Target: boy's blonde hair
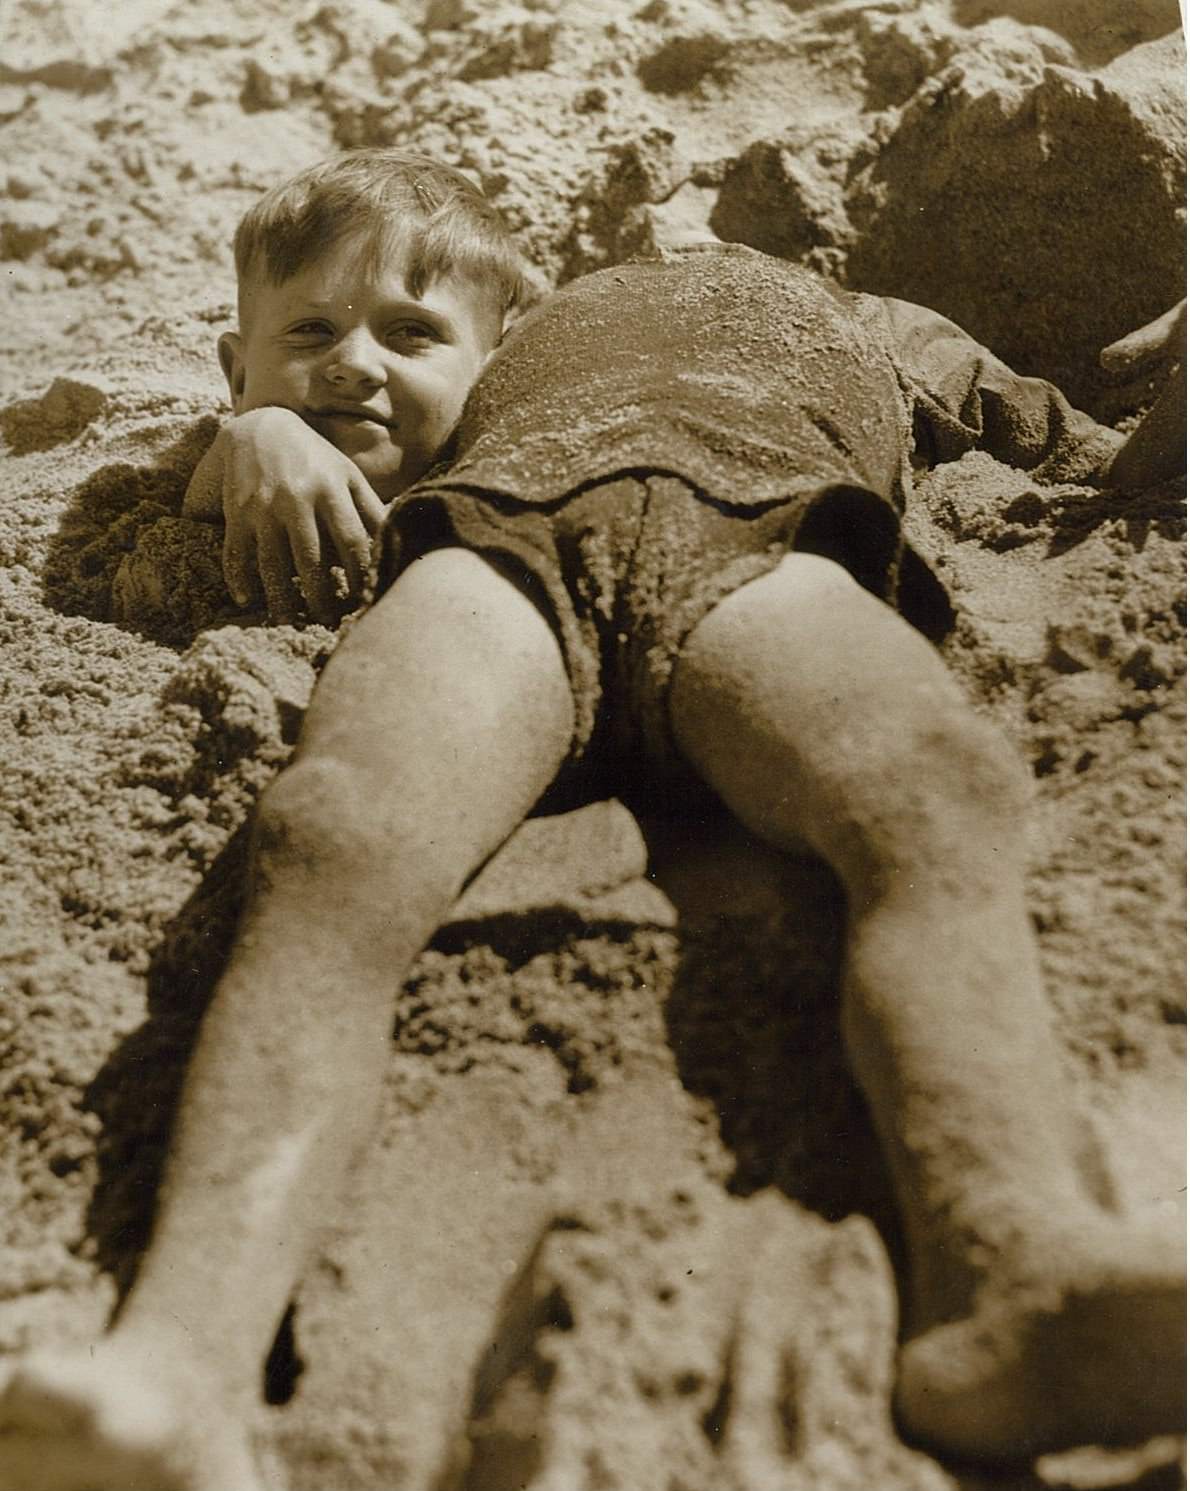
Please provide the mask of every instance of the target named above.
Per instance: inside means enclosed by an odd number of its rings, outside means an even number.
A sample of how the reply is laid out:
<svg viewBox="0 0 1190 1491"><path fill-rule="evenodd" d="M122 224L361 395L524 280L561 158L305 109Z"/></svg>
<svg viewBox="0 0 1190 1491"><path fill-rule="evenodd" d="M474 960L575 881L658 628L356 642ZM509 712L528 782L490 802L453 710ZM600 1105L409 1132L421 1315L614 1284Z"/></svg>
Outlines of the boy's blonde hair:
<svg viewBox="0 0 1190 1491"><path fill-rule="evenodd" d="M252 278L262 275L273 285L282 284L343 239L359 233L368 239L368 251L377 264L397 254L405 261L410 291L418 295L436 278L454 272L490 290L497 337L507 315L527 305L530 295L519 249L499 213L465 174L418 154L391 147L358 149L317 164L267 192L243 217L233 239L242 324L245 320Z"/></svg>

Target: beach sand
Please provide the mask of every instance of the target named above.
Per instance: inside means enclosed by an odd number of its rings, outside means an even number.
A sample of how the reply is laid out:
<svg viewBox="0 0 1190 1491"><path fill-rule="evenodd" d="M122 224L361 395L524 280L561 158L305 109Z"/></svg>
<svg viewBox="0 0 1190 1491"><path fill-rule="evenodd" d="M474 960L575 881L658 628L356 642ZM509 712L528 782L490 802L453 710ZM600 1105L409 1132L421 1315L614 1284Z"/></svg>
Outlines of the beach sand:
<svg viewBox="0 0 1190 1491"><path fill-rule="evenodd" d="M399 141L471 171L522 233L542 288L662 242L713 231L812 266L853 287L920 300L952 316L1020 370L1050 377L1102 420L1127 423L1151 392L1108 382L1096 353L1183 294L1185 167L1182 39L1171 0L647 0L538 0L521 8L475 0L121 0L10 0L0 24L0 273L8 292L0 352L0 751L0 1353L93 1337L137 1264L179 1077L237 913L246 815L289 752L333 633L236 614L220 583L218 529L179 517L186 477L226 410L213 344L234 316L230 233L259 191L335 148ZM888 1409L900 1257L888 1185L836 1034L840 891L811 858L782 873L757 847L711 833L681 857L614 801L527 824L477 879L393 998L396 1029L384 1119L280 1334L268 1367L260 1439L295 1491L919 1491L1121 1486L1166 1491L1184 1485L1181 1442L1054 1456L1011 1480L963 1475L902 1444ZM1070 1074L1127 1205L1181 1225L1184 1200L1183 782L1185 593L1181 482L1135 494L1048 489L975 454L923 477L908 516L910 536L944 583L953 614L938 644L981 708L1013 738L1036 778L1031 904Z"/></svg>

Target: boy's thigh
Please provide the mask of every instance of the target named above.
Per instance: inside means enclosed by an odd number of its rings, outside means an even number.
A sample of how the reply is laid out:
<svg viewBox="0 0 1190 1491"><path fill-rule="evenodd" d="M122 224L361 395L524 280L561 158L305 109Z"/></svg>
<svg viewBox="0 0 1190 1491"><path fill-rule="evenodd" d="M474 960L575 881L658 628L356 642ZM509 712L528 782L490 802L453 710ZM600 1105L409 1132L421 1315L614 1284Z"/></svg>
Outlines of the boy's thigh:
<svg viewBox="0 0 1190 1491"><path fill-rule="evenodd" d="M892 797L914 796L939 774L952 775L945 758L950 744L961 744L977 721L935 649L889 605L866 590L838 563L818 555L796 552L785 555L769 572L726 595L693 629L679 655L670 692L670 718L678 750L749 828L783 847L805 839L824 851L842 824L893 810Z"/></svg>
<svg viewBox="0 0 1190 1491"><path fill-rule="evenodd" d="M556 635L535 604L510 579L481 556L456 546L429 552L406 568L349 629L329 662L311 699L298 752L332 755L412 790L428 770L461 786L483 783L496 794L504 784L519 796L544 791L567 752L574 720L569 685Z"/></svg>

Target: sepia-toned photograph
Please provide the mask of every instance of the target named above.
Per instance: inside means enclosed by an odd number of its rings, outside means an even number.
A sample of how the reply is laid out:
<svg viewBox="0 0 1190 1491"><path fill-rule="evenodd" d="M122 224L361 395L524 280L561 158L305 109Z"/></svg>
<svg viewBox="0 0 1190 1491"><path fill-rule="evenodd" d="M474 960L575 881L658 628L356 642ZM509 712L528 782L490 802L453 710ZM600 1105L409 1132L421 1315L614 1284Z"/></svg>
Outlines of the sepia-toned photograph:
<svg viewBox="0 0 1190 1491"><path fill-rule="evenodd" d="M1186 1491L1186 46L1178 0L0 0L0 1461L0 1491Z"/></svg>

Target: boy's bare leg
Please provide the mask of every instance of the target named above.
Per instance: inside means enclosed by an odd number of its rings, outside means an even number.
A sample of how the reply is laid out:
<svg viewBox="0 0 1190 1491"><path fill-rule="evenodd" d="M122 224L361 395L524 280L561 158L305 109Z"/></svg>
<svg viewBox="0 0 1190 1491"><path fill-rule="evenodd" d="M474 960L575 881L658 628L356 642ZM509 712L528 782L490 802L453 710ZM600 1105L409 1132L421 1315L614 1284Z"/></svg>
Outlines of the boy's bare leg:
<svg viewBox="0 0 1190 1491"><path fill-rule="evenodd" d="M0 1400L0 1489L13 1491L259 1491L246 1428L259 1395L263 1360L314 1239L375 1120L390 1043L393 1002L400 980L468 876L518 824L554 776L568 746L573 721L570 692L555 636L533 605L477 555L450 548L418 560L343 641L315 692L295 759L262 799L256 830L252 888L233 952L206 1019L188 1076L152 1240L132 1291L105 1341L78 1354L29 1360L11 1372Z"/></svg>
<svg viewBox="0 0 1190 1491"><path fill-rule="evenodd" d="M889 1161L904 1223L913 1277L897 1404L906 1431L958 1456L1016 1458L1076 1443L1136 1440L1182 1426L1185 1372L1183 1243L1115 1212L1102 1161L1075 1110L1054 1038L1023 894L1027 797L1022 771L989 727L970 711L932 648L896 615L825 558L791 554L774 571L729 596L692 632L674 672L671 712L679 747L747 827L780 847L807 842L831 862L847 888L849 927L842 1019L850 1060L869 1103Z"/></svg>

